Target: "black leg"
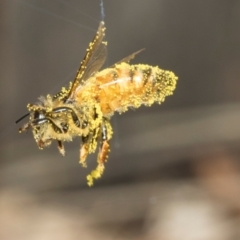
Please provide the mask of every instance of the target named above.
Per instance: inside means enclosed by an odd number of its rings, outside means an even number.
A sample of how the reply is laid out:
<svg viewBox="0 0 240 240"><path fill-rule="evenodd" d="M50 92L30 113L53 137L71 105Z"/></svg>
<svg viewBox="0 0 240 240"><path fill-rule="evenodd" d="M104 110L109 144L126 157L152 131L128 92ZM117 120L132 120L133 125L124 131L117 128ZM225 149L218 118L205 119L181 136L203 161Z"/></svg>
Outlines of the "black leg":
<svg viewBox="0 0 240 240"><path fill-rule="evenodd" d="M65 155L65 151L62 141L58 141L60 140L56 141L58 142L58 148L60 153L64 156Z"/></svg>

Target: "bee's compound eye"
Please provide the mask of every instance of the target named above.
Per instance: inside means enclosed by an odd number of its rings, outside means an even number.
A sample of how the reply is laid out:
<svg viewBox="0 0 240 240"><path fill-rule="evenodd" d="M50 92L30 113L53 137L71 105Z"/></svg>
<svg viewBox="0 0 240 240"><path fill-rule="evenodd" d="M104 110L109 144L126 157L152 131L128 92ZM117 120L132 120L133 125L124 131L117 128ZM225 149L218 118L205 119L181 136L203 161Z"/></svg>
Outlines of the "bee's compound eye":
<svg viewBox="0 0 240 240"><path fill-rule="evenodd" d="M45 118L45 116L42 112L36 111L34 113L34 120L39 119L39 120Z"/></svg>
<svg viewBox="0 0 240 240"><path fill-rule="evenodd" d="M34 120L39 118L40 113L38 112L40 111L35 111L34 114Z"/></svg>
<svg viewBox="0 0 240 240"><path fill-rule="evenodd" d="M37 125L45 123L49 120L46 118L44 113L38 111L34 111L36 112L33 112L33 116L32 123L33 125Z"/></svg>

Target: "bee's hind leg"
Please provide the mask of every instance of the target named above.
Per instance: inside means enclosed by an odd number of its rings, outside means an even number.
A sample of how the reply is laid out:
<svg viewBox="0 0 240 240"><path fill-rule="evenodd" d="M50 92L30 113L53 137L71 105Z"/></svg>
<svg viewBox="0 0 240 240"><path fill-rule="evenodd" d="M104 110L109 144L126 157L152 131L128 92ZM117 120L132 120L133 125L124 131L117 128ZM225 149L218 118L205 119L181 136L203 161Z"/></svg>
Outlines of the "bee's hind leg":
<svg viewBox="0 0 240 240"><path fill-rule="evenodd" d="M108 120L109 119L104 119L101 128L101 138L98 156L97 158L97 162L98 164L95 170L92 171L87 177L87 182L89 186L92 186L93 184L94 179L97 179L101 177L104 171L105 165L104 167L104 163L107 161L109 150L110 152L109 140L111 139L112 135L112 128Z"/></svg>

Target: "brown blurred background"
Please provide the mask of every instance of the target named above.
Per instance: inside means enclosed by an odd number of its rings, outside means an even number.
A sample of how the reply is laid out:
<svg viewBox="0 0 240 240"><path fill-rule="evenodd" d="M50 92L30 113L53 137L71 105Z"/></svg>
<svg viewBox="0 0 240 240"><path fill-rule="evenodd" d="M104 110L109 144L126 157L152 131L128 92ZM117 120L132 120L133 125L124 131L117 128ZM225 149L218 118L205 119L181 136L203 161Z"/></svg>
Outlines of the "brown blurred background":
<svg viewBox="0 0 240 240"><path fill-rule="evenodd" d="M78 159L80 140L76 138L73 143L66 144L67 157L62 158L55 145L43 151L38 150L31 133L19 135L14 121L26 113L26 104L35 102L40 95L53 94L73 78L89 42L95 34L100 18L99 1L79 0L64 1L58 0L11 0L0 2L0 104L1 108L0 129L1 156L0 165L0 239L7 240L100 239L199 240L240 240L240 177L239 173L240 117L240 0L215 0L203 1L181 0L138 0L104 1L106 19L108 50L107 67L143 47L147 49L134 59L133 63L145 63L174 71L180 78L174 95L168 98L162 106L156 105L150 108L143 107L135 111L129 111L121 116L116 113L112 121L115 133L111 143L111 152L104 176L96 182L93 188L87 188L85 177L95 165L95 155L89 157L87 170L78 165Z"/></svg>

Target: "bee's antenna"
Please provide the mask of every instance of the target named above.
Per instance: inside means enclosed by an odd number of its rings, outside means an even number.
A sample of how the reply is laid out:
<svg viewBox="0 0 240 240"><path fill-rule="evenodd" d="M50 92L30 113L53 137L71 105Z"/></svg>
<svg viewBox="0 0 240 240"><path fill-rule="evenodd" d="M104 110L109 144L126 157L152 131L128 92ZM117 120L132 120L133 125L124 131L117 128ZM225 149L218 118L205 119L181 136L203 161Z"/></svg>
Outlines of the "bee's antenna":
<svg viewBox="0 0 240 240"><path fill-rule="evenodd" d="M31 113L28 113L26 114L20 118L15 122L16 124L29 115Z"/></svg>

